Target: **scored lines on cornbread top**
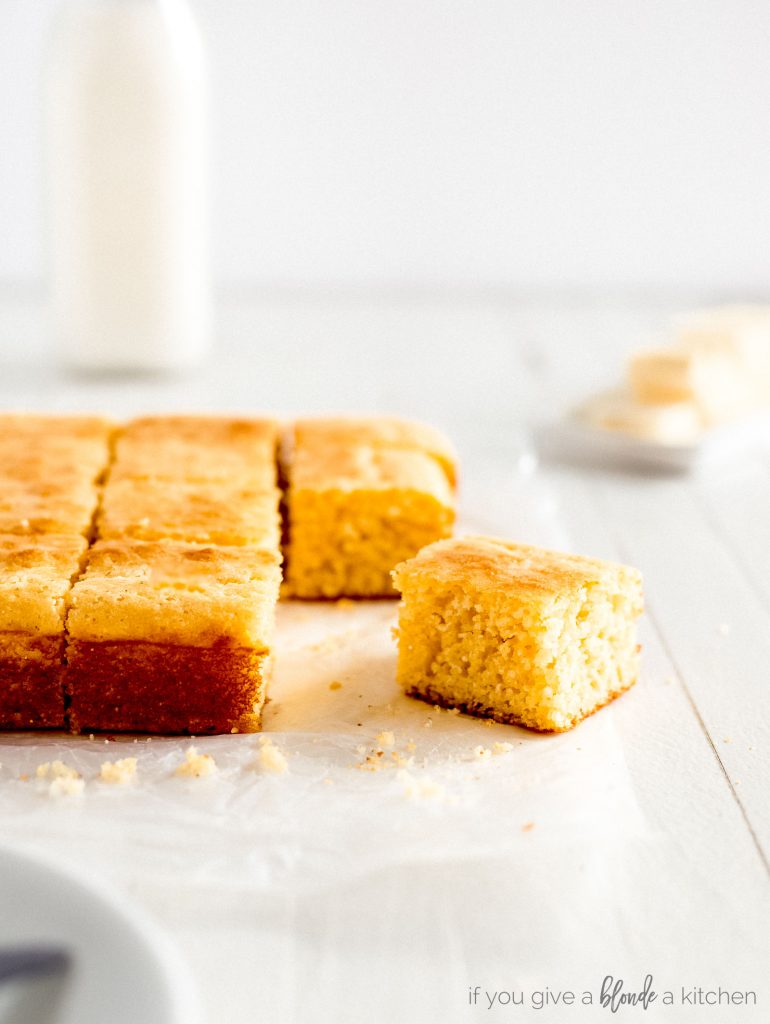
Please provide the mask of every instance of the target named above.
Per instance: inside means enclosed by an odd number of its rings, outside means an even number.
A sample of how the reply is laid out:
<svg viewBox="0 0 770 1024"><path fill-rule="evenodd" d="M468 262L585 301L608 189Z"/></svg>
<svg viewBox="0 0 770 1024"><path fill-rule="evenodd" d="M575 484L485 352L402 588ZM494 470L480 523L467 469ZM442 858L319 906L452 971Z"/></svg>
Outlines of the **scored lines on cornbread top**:
<svg viewBox="0 0 770 1024"><path fill-rule="evenodd" d="M239 481L250 486L268 490L276 485L276 453L279 430L278 422L268 419L249 419L194 416L160 416L137 419L127 424L118 434L115 446L115 457L110 477L111 481L123 479L156 479L198 481Z"/></svg>
<svg viewBox="0 0 770 1024"><path fill-rule="evenodd" d="M154 542L99 541L90 549L87 569L72 589L67 627L70 639L90 642L132 640L145 642L208 646L220 641L255 649L269 650L280 577L278 553L244 547L225 547L164 541Z"/></svg>

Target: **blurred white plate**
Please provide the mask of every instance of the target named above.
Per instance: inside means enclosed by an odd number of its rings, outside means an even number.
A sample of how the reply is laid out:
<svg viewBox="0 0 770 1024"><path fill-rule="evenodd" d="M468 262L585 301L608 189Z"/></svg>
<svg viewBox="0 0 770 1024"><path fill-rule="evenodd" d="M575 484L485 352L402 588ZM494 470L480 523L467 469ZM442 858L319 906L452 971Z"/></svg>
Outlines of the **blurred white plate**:
<svg viewBox="0 0 770 1024"><path fill-rule="evenodd" d="M0 1024L144 1024L199 1024L201 1019L191 977L167 938L110 889L36 855L0 846L0 949L37 944L63 946L74 959L69 971L57 977L21 980L0 984Z"/></svg>
<svg viewBox="0 0 770 1024"><path fill-rule="evenodd" d="M703 463L717 461L730 456L763 438L770 438L770 415L765 413L703 432L698 438L689 443L672 444L636 437L630 434L590 425L574 413L559 422L540 427L536 432L537 449L541 455L566 461L585 462L617 466L642 467L671 471L688 471Z"/></svg>

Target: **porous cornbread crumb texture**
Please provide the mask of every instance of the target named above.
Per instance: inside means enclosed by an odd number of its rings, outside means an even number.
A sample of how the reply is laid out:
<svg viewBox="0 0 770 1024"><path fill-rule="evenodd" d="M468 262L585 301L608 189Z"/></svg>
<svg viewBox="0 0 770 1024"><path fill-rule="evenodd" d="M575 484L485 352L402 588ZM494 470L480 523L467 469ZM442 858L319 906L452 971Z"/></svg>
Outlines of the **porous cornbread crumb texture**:
<svg viewBox="0 0 770 1024"><path fill-rule="evenodd" d="M132 422L118 435L115 458L98 517L99 538L90 551L86 571L73 589L67 623L68 636L66 684L70 702L70 724L74 730L141 731L167 733L215 733L258 729L269 667L275 606L280 586L280 538L276 473L277 426L272 421L191 417L153 417Z"/></svg>
<svg viewBox="0 0 770 1024"><path fill-rule="evenodd" d="M411 557L424 545L451 534L454 521L455 462L449 442L429 427L392 419L299 420L288 436L284 450L284 473L288 482L286 498L287 513L286 576L288 594L301 598L374 597L394 595L390 571L398 561Z"/></svg>
<svg viewBox="0 0 770 1024"><path fill-rule="evenodd" d="M402 595L398 631L398 680L407 693L434 703L549 733L567 730L632 686L639 671L636 620L643 608L641 575L633 568L482 537L466 537L435 543L395 569L393 578Z"/></svg>
<svg viewBox="0 0 770 1024"><path fill-rule="evenodd" d="M65 716L62 682L66 602L72 583L82 568L98 499L99 485L108 463L111 425L101 418L0 414L0 728L64 728Z"/></svg>

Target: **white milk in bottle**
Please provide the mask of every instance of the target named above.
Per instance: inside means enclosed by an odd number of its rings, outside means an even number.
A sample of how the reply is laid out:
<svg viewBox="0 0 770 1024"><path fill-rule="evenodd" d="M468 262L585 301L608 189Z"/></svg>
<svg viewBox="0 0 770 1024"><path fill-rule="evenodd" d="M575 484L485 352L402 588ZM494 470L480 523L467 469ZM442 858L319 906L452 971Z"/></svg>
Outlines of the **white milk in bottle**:
<svg viewBox="0 0 770 1024"><path fill-rule="evenodd" d="M50 193L54 326L64 358L73 365L94 370L168 370L194 364L206 353L210 328L210 286L207 263L207 87L202 42L186 0L65 0L56 23L48 79L48 170Z"/></svg>

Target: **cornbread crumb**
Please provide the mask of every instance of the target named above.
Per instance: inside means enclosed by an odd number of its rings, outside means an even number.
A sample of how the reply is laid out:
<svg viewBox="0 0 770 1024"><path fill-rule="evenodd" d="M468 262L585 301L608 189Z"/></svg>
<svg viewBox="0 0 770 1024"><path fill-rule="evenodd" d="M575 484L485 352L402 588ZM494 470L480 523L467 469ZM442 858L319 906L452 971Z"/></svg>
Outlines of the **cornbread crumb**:
<svg viewBox="0 0 770 1024"><path fill-rule="evenodd" d="M347 609L355 607L355 603L351 598L343 597L336 601L336 606L341 609Z"/></svg>
<svg viewBox="0 0 770 1024"><path fill-rule="evenodd" d="M100 780L106 783L118 785L124 785L129 783L135 778L137 769L137 759L134 757L127 757L113 762L107 761L102 763L99 776Z"/></svg>
<svg viewBox="0 0 770 1024"><path fill-rule="evenodd" d="M529 832L533 830L535 826L535 822L527 822L522 827L522 832Z"/></svg>
<svg viewBox="0 0 770 1024"><path fill-rule="evenodd" d="M395 737L392 731L387 730L379 733L375 741L384 749L391 749L395 744Z"/></svg>
<svg viewBox="0 0 770 1024"><path fill-rule="evenodd" d="M288 762L284 754L273 742L269 737L260 737L260 763L263 770L275 774L285 774L288 770Z"/></svg>
<svg viewBox="0 0 770 1024"><path fill-rule="evenodd" d="M432 717L428 717L424 723L422 727L427 729L432 727L433 723Z"/></svg>
<svg viewBox="0 0 770 1024"><path fill-rule="evenodd" d="M326 785L330 785L333 784L333 780L329 777L325 777L322 781L322 783Z"/></svg>
<svg viewBox="0 0 770 1024"><path fill-rule="evenodd" d="M406 750L411 753L415 751L416 749L416 745L413 740L412 742L411 739L406 745Z"/></svg>
<svg viewBox="0 0 770 1024"><path fill-rule="evenodd" d="M44 762L38 765L36 769L36 777L42 779L48 778L59 779L76 779L80 777L79 773L73 768L67 765L60 760L55 760L52 762Z"/></svg>
<svg viewBox="0 0 770 1024"><path fill-rule="evenodd" d="M479 745L474 748L473 753L475 760L480 761L486 761L490 759L492 755L492 751L488 748Z"/></svg>
<svg viewBox="0 0 770 1024"><path fill-rule="evenodd" d="M391 757L394 763L400 768L408 768L414 765L414 757L406 757L397 751L391 751Z"/></svg>
<svg viewBox="0 0 770 1024"><path fill-rule="evenodd" d="M215 760L211 755L205 754L199 754L195 746L190 746L185 753L185 760L175 769L175 775L179 777L185 777L198 778L210 776L216 773L217 767Z"/></svg>
<svg viewBox="0 0 770 1024"><path fill-rule="evenodd" d="M431 778L417 778L404 769L400 769L397 774L397 779L402 783L405 796L411 799L425 799L442 798L445 794L445 787Z"/></svg>
<svg viewBox="0 0 770 1024"><path fill-rule="evenodd" d="M336 691L342 688L342 684L338 681L334 680L329 685L329 689L332 691Z"/></svg>
<svg viewBox="0 0 770 1024"><path fill-rule="evenodd" d="M55 799L63 797L79 796L83 794L85 783L82 777L65 775L55 777L49 786L48 791L49 796Z"/></svg>
<svg viewBox="0 0 770 1024"><path fill-rule="evenodd" d="M499 755L510 752L513 748L513 745L509 742L502 741L504 742L494 742L492 749L492 753L495 755Z"/></svg>

